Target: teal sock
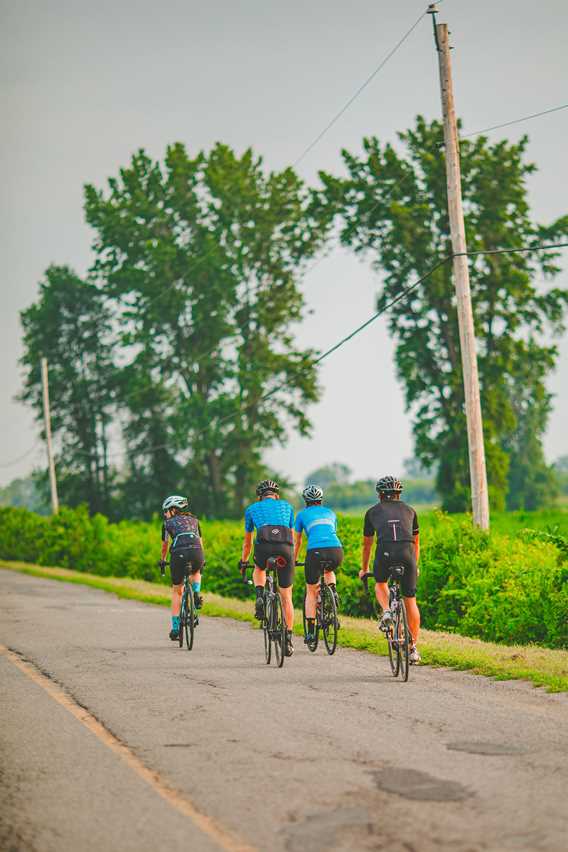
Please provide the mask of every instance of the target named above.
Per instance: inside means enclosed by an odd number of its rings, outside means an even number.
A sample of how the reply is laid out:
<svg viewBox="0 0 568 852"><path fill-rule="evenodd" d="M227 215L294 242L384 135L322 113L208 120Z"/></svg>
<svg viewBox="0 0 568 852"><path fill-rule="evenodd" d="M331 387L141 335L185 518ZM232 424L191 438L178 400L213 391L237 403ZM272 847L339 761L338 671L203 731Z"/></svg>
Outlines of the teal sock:
<svg viewBox="0 0 568 852"><path fill-rule="evenodd" d="M199 593L201 588L201 581L193 581L192 584L192 588L195 593Z"/></svg>
<svg viewBox="0 0 568 852"><path fill-rule="evenodd" d="M179 616L172 616L172 628L175 630L179 630L180 623L180 619Z"/></svg>

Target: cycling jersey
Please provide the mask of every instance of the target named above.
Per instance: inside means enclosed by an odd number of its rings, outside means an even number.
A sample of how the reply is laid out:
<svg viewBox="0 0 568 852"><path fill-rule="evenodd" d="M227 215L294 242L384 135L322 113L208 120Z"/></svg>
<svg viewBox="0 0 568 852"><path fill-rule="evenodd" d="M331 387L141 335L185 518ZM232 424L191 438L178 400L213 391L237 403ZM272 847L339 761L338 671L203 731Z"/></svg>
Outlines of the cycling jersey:
<svg viewBox="0 0 568 852"><path fill-rule="evenodd" d="M287 541L286 529L291 530L294 523L294 510L288 502L271 498L266 498L248 506L245 512L245 531L251 533L257 530L257 540L261 539L267 541ZM279 529L284 535L278 534ZM274 535L270 535L273 529ZM289 534L291 543L291 531Z"/></svg>
<svg viewBox="0 0 568 852"><path fill-rule="evenodd" d="M181 547L201 547L200 539L201 535L200 525L197 517L189 513L179 513L163 521L162 532L162 540L165 541L170 537L172 541L172 550Z"/></svg>
<svg viewBox="0 0 568 852"><path fill-rule="evenodd" d="M364 536L369 537L377 535L378 549L383 549L387 545L394 542L412 542L419 531L418 521L416 513L412 507L400 500L377 503L366 512L364 523Z"/></svg>
<svg viewBox="0 0 568 852"><path fill-rule="evenodd" d="M335 513L330 509L321 505L312 505L307 507L298 513L295 524L296 533L301 533L305 530L308 539L307 550L323 548L336 548L342 546L336 532L337 528L337 519Z"/></svg>

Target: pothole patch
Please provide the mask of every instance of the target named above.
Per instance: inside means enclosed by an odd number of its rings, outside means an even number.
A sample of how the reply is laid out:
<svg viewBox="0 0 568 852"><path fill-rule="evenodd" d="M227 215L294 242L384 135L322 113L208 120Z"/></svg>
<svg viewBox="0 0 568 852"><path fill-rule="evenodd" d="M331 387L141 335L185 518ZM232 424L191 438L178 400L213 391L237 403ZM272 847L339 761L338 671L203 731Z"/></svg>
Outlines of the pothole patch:
<svg viewBox="0 0 568 852"><path fill-rule="evenodd" d="M508 743L503 743L476 741L458 741L445 744L448 750L463 752L471 754L486 756L513 756L526 753L526 750L521 747Z"/></svg>
<svg viewBox="0 0 568 852"><path fill-rule="evenodd" d="M435 801L439 802L460 801L470 797L471 793L461 783L445 779L437 778L426 773L412 769L398 768L385 768L384 770L371 772L372 776L378 789L385 792L395 794L407 799L421 801Z"/></svg>

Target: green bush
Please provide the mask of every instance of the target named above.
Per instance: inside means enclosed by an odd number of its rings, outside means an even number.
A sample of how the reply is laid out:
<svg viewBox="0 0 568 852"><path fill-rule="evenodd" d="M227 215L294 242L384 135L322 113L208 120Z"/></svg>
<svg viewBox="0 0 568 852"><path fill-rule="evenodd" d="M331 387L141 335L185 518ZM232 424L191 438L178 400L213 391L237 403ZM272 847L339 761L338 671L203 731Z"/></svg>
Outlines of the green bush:
<svg viewBox="0 0 568 852"><path fill-rule="evenodd" d="M499 531L487 534L473 528L470 519L431 511L421 518L422 555L420 565L419 600L424 626L500 642L513 643L535 642L552 647L568 647L568 538L560 532L560 526L538 529L519 528L511 536ZM102 575L126 576L164 583L157 566L160 552L160 519L150 523L123 521L114 525L101 515L89 516L85 508L63 510L55 517L44 517L20 508L0 508L0 558L66 567ZM244 597L250 594L237 571L243 528L239 521L202 521L207 563L204 576L204 588L227 596ZM346 553L339 580L342 612L357 616L370 615L373 607L357 576L360 565L362 518L342 515L338 528ZM303 572L298 570L294 590L295 604L301 606L304 590ZM531 516L522 514L525 525ZM498 527L504 528L503 516Z"/></svg>

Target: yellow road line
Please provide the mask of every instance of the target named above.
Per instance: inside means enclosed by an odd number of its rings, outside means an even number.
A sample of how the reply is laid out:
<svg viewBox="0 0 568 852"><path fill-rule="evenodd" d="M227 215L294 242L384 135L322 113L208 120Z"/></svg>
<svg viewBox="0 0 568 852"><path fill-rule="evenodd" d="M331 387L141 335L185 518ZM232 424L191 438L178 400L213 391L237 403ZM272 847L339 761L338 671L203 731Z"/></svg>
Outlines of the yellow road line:
<svg viewBox="0 0 568 852"><path fill-rule="evenodd" d="M64 708L99 739L103 744L116 754L166 802L193 822L195 826L226 852L256 852L255 849L228 832L212 818L201 812L191 800L168 785L160 774L150 769L123 743L104 727L89 711L82 707L60 687L41 672L31 663L25 660L8 648L0 643L0 654L6 658Z"/></svg>

